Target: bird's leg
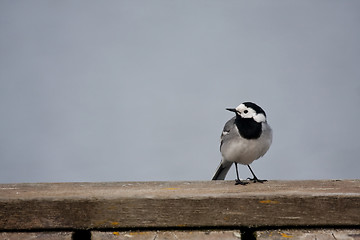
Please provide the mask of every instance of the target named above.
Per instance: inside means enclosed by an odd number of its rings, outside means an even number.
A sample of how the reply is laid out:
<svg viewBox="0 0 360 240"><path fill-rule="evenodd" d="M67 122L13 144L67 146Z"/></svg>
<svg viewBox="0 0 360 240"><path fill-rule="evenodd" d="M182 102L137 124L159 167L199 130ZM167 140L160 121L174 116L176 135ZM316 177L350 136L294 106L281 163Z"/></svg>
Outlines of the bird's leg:
<svg viewBox="0 0 360 240"><path fill-rule="evenodd" d="M235 185L244 185L248 184L248 182L244 182L240 180L239 176L237 163L235 163L236 172L237 178L235 181Z"/></svg>
<svg viewBox="0 0 360 240"><path fill-rule="evenodd" d="M262 183L268 181L266 180L261 180L256 177L253 171L249 165L247 165L253 176L253 178L248 178L247 180L253 181L254 183L258 182Z"/></svg>

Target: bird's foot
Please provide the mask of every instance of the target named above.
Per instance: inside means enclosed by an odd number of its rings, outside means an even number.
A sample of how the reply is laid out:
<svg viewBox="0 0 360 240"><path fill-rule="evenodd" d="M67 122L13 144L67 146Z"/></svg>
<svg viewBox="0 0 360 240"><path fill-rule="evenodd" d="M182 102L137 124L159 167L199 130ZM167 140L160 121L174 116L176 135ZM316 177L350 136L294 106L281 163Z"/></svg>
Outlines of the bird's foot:
<svg viewBox="0 0 360 240"><path fill-rule="evenodd" d="M245 185L249 184L249 182L245 182L240 180L241 179L235 179L235 185Z"/></svg>
<svg viewBox="0 0 360 240"><path fill-rule="evenodd" d="M248 178L246 179L253 182L254 183L258 183L256 182L263 183L267 181L268 180L261 180L256 177L252 178Z"/></svg>

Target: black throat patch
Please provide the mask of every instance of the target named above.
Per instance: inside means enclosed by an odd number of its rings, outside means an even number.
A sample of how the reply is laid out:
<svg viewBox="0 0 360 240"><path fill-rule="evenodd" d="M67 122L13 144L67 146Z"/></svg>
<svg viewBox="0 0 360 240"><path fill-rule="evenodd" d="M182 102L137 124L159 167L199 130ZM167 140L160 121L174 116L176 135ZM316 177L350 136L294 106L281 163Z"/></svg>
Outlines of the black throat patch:
<svg viewBox="0 0 360 240"><path fill-rule="evenodd" d="M238 129L239 133L243 138L248 139L255 139L259 138L262 132L262 124L257 122L252 118L241 118L241 117L237 115L235 121L235 123Z"/></svg>

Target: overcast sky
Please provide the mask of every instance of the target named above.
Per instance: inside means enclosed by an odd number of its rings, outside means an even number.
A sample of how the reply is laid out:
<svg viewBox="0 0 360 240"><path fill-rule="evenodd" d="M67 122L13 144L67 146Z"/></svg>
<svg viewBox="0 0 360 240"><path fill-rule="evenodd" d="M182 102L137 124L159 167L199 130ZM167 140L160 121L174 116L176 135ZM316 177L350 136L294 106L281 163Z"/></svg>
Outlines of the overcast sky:
<svg viewBox="0 0 360 240"><path fill-rule="evenodd" d="M273 145L265 156L253 163L253 169L260 179L338 179L359 178L360 160L359 122L360 116L360 1L309 0L297 1L168 0L76 1L3 1L0 5L0 183L25 182L210 180L220 161L219 140L224 123L234 115L224 108L235 107L245 101L253 101L265 110L274 132ZM251 176L247 168L242 165L240 172L242 179ZM226 179L234 179L235 175L232 167Z"/></svg>

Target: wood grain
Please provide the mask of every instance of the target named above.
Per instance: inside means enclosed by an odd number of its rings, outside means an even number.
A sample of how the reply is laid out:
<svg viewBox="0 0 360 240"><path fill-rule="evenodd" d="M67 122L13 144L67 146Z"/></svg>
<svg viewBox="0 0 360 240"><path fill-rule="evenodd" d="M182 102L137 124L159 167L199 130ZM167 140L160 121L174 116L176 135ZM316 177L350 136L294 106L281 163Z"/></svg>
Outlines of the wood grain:
<svg viewBox="0 0 360 240"><path fill-rule="evenodd" d="M179 229L186 228L205 228L209 227L224 228L255 227L272 227L293 226L300 227L339 226L343 227L358 226L360 222L360 180L315 180L311 181L270 181L263 184L257 183L252 183L245 186L234 185L234 181L178 182L134 182L100 183L49 183L27 184L0 184L0 230L63 229L118 229L165 228Z"/></svg>

